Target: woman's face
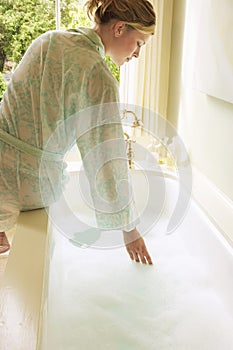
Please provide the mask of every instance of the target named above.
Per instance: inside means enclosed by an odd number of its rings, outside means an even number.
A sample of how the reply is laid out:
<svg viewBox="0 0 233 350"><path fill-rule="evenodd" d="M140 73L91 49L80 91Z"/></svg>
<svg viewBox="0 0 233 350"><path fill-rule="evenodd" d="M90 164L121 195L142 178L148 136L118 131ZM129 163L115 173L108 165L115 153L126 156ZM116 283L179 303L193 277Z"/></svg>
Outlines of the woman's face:
<svg viewBox="0 0 233 350"><path fill-rule="evenodd" d="M141 47L146 44L150 36L149 34L144 34L132 29L128 30L125 25L122 26L118 25L114 30L114 38L111 47L109 51L109 55L115 64L119 66L123 65L125 62L129 62L134 56L135 58L139 57Z"/></svg>

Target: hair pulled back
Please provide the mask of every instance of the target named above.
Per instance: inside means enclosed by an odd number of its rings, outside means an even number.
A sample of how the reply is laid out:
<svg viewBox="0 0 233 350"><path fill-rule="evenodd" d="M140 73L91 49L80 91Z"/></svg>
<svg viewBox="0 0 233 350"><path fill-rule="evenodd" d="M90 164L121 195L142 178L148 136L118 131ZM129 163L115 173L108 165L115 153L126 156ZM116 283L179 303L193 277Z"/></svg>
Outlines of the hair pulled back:
<svg viewBox="0 0 233 350"><path fill-rule="evenodd" d="M156 21L156 15L153 6L151 2L147 0L88 0L85 4L89 18L93 18L96 24L104 24L108 23L111 19L115 19L126 22L127 25L145 34L154 34Z"/></svg>

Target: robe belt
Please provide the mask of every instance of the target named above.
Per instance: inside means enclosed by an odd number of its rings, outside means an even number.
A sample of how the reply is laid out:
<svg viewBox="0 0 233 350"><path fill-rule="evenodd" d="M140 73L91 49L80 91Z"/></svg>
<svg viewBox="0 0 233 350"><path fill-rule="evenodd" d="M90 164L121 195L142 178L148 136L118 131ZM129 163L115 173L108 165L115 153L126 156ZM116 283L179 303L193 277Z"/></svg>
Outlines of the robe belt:
<svg viewBox="0 0 233 350"><path fill-rule="evenodd" d="M48 161L53 161L58 162L63 160L64 156L63 154L50 152L36 147L25 142L10 134L0 128L0 141L2 141L7 144L15 148L19 151L30 155L38 159L42 159Z"/></svg>

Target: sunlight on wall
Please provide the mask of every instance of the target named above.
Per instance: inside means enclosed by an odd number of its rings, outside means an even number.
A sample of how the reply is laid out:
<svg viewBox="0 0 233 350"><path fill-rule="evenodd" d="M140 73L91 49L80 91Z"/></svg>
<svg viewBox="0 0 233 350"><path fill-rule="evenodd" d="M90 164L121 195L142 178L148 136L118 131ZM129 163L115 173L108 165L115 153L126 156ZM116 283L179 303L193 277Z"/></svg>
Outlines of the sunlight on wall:
<svg viewBox="0 0 233 350"><path fill-rule="evenodd" d="M200 16L203 4L202 0L197 0L194 2L190 0L181 0L174 3L174 11L172 41L170 73L168 110L168 118L177 128L191 158L193 165L217 187L230 198L233 200L233 190L232 186L233 166L231 159L233 159L233 146L231 142L233 125L233 105L208 95L199 91L196 87L194 81L194 74L198 45Z"/></svg>

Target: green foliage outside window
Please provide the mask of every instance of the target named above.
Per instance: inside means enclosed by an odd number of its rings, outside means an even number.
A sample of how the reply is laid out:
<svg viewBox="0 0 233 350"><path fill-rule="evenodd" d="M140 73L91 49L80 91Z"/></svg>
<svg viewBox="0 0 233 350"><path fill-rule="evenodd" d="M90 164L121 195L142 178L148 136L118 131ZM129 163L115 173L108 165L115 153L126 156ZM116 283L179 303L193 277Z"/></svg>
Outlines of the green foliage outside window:
<svg viewBox="0 0 233 350"><path fill-rule="evenodd" d="M2 99L4 91L5 91L6 87L6 83L5 81L2 73L0 73L0 100Z"/></svg>
<svg viewBox="0 0 233 350"><path fill-rule="evenodd" d="M48 0L0 0L0 71L3 71L5 60L7 59L17 64L21 59L26 50L32 41L41 34L47 31L55 28L55 12L54 1Z"/></svg>

